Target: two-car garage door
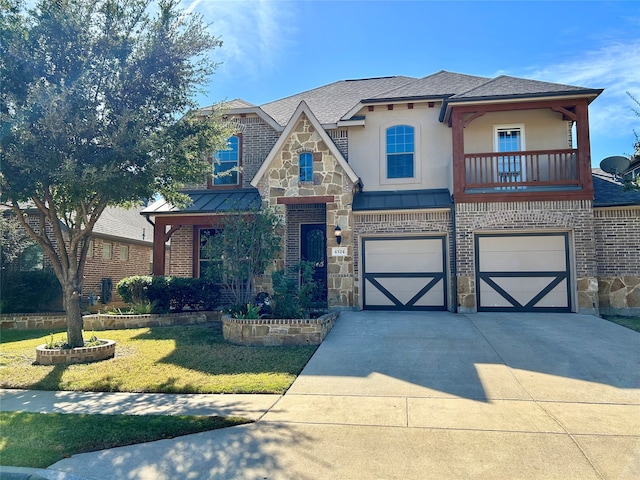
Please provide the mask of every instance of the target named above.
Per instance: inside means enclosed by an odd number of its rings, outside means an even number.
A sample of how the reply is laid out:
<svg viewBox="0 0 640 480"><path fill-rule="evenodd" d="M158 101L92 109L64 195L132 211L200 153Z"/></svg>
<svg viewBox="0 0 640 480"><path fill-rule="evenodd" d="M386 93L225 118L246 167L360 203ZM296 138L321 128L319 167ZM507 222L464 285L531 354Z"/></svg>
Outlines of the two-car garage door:
<svg viewBox="0 0 640 480"><path fill-rule="evenodd" d="M388 237L364 238L362 244L363 298L363 308L373 310L445 310L447 294L446 277L446 245L444 236L415 236L411 237Z"/></svg>
<svg viewBox="0 0 640 480"><path fill-rule="evenodd" d="M567 233L523 233L519 234L475 234L476 293L478 311L514 311L571 312L569 242Z"/></svg>
<svg viewBox="0 0 640 480"><path fill-rule="evenodd" d="M572 312L569 243L569 235L565 232L540 233L478 234L474 236L476 295L477 311L560 312ZM410 237L386 237L364 238L362 242L362 265L363 279L362 288L363 308L375 310L447 310L446 236L414 236Z"/></svg>

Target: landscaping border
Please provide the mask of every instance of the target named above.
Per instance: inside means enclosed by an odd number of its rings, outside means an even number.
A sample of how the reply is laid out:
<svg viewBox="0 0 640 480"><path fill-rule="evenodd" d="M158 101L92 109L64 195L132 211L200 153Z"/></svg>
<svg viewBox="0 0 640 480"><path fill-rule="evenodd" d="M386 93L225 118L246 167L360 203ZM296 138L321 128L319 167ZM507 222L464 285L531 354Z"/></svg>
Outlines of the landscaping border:
<svg viewBox="0 0 640 480"><path fill-rule="evenodd" d="M197 324L220 320L222 312L216 311L199 311L197 312L184 312L164 314L126 315L94 314L83 316L83 329L87 331L93 331L116 329L138 328L160 326L186 325ZM44 330L61 329L66 329L66 317L64 313L46 314L18 314L8 314L0 316L0 330L33 330L40 329Z"/></svg>
<svg viewBox="0 0 640 480"><path fill-rule="evenodd" d="M226 315L222 316L223 336L225 340L238 345L255 346L314 345L319 345L333 327L339 315L339 311L334 311L321 316L315 319L238 319Z"/></svg>

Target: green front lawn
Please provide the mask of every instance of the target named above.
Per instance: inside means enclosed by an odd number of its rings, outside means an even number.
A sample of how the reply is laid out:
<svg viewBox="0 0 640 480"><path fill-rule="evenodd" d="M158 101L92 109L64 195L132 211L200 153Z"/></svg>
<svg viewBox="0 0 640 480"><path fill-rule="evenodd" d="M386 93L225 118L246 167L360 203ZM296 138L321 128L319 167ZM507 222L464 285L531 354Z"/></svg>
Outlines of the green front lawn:
<svg viewBox="0 0 640 480"><path fill-rule="evenodd" d="M0 347L0 388L54 390L190 393L266 393L281 394L286 391L316 350L316 346L286 347L248 347L232 345L224 341L220 323L214 323L209 325L161 327L95 332L98 337L111 339L117 342L115 359L89 364L46 366L35 364L35 346L50 341L50 333L43 331L22 331L6 330L1 332ZM53 340L66 339L66 332L53 333ZM85 338L90 337L94 332L85 332Z"/></svg>
<svg viewBox="0 0 640 480"><path fill-rule="evenodd" d="M7 466L14 466L44 468L68 456L80 453L152 441L247 423L246 419L238 418L171 416L100 415L50 414L15 412L0 412L0 464Z"/></svg>

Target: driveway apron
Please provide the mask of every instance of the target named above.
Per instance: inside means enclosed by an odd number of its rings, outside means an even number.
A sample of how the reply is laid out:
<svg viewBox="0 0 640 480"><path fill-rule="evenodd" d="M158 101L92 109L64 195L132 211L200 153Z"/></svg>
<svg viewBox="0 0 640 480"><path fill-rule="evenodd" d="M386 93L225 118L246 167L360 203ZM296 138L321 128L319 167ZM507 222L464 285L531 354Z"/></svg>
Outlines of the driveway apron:
<svg viewBox="0 0 640 480"><path fill-rule="evenodd" d="M93 478L241 478L298 479L335 478L624 479L640 479L640 334L595 317L572 314L494 314L457 315L444 312L345 312L288 392L255 424L77 456L59 462L51 467Z"/></svg>

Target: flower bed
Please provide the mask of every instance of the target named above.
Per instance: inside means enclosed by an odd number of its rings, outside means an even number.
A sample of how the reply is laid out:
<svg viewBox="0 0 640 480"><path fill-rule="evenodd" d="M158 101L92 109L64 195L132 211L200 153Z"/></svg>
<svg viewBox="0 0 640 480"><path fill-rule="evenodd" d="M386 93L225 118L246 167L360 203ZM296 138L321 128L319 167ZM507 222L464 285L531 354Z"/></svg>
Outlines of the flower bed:
<svg viewBox="0 0 640 480"><path fill-rule="evenodd" d="M228 316L222 317L224 339L234 344L250 346L314 345L319 345L324 339L334 325L340 312L331 312L315 319L239 319Z"/></svg>
<svg viewBox="0 0 640 480"><path fill-rule="evenodd" d="M36 347L36 363L42 365L72 364L92 362L104 360L114 357L116 343L112 340L108 340L98 339L99 345L66 349L64 348L47 348L47 344L43 344Z"/></svg>

